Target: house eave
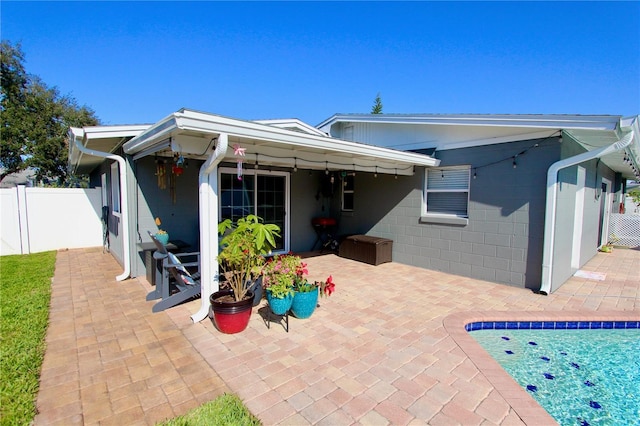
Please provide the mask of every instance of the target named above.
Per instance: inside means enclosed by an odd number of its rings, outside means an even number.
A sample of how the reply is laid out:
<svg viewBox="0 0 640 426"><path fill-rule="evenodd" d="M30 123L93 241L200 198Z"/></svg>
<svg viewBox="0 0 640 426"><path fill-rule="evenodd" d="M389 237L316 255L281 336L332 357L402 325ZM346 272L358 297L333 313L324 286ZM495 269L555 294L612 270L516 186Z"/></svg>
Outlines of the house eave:
<svg viewBox="0 0 640 426"><path fill-rule="evenodd" d="M522 115L498 114L494 115L490 114L335 114L317 125L317 128L326 132L333 124L341 122L368 123L416 124L429 125L481 126L516 127L539 128L567 128L611 130L615 129L620 120L621 116L599 115L538 115L534 114Z"/></svg>
<svg viewBox="0 0 640 426"><path fill-rule="evenodd" d="M113 153L128 140L144 131L150 125L146 124L139 125L97 126L89 126L81 128L71 127L68 132L69 144L68 168L72 174L87 174L104 161L102 158L87 155L81 152L77 147L75 142L78 141L87 149L107 153Z"/></svg>
<svg viewBox="0 0 640 426"><path fill-rule="evenodd" d="M167 140L179 139L181 135L205 135L212 138L224 133L229 137L230 141L241 141L243 146L247 146L247 158L251 154L256 154L256 162L263 155L263 162L271 161L282 165L306 167L320 169L329 168L332 162L334 168L344 165L346 169L352 167L356 170L376 170L376 161L385 162L380 168L380 172L404 174L413 174L413 166L431 167L439 165L439 160L425 155L347 141L342 140L319 134L311 134L279 127L261 122L245 121L197 111L183 109L162 120L123 145L125 153L135 155L141 152L153 152L153 147L165 144ZM229 150L226 156L233 159L233 151ZM308 155L310 159L305 163L302 153Z"/></svg>
<svg viewBox="0 0 640 426"><path fill-rule="evenodd" d="M640 148L638 124L638 116L626 117L614 115L538 115L534 114L518 115L453 114L449 115L429 114L336 114L318 125L318 129L331 133L332 126L339 123L391 124L433 126L434 129L449 126L460 128L478 129L478 132L471 132L472 138L440 137L429 141L413 142L402 145L402 149L424 149L433 148L439 151L551 137L564 133L588 151L598 148L619 139L625 132L632 131L634 134L632 142L625 150L613 153L603 157L602 162L625 178L630 179L639 178L640 170Z"/></svg>

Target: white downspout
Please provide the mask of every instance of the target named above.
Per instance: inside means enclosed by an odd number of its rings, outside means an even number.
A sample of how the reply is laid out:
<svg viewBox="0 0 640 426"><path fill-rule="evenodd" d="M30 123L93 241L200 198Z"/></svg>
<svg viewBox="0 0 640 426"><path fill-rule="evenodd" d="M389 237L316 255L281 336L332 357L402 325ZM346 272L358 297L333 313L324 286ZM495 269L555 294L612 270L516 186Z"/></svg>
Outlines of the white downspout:
<svg viewBox="0 0 640 426"><path fill-rule="evenodd" d="M209 296L218 289L218 265L217 260L218 252L217 229L218 222L217 175L217 166L226 154L228 146L228 134L221 133L218 138L216 148L200 169L199 176L199 214L200 236L201 270L201 306L198 312L191 316L192 322L198 322L206 318L209 312Z"/></svg>
<svg viewBox="0 0 640 426"><path fill-rule="evenodd" d="M557 202L558 172L562 169L612 153L623 149L631 143L633 136L633 132L630 132L621 139L611 145L605 146L595 150L586 152L557 162L551 165L547 174L547 185L544 238L543 253L542 276L542 281L539 293L546 295L551 294L551 284L553 268L553 261L555 242L555 227Z"/></svg>
<svg viewBox="0 0 640 426"><path fill-rule="evenodd" d="M122 281L129 278L131 270L130 241L129 219L128 200L126 173L126 161L120 156L100 151L91 150L87 148L74 136L75 144L79 151L85 154L117 161L119 165L121 204L121 214L123 226L123 245L124 251L123 255L124 267L124 272L116 277L116 281Z"/></svg>

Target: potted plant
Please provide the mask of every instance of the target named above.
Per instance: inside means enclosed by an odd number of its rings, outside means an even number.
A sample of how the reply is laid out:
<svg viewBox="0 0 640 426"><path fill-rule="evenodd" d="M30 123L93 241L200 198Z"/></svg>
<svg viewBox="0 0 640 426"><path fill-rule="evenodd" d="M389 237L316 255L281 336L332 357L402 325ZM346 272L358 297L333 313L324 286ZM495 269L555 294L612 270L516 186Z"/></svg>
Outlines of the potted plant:
<svg viewBox="0 0 640 426"><path fill-rule="evenodd" d="M294 286L295 280L304 273L300 257L290 255L277 255L267 261L262 270L262 284L265 290L266 298L270 308L275 315L285 315L291 306L294 294Z"/></svg>
<svg viewBox="0 0 640 426"><path fill-rule="evenodd" d="M274 224L264 224L262 219L254 215L249 215L238 220L234 225L230 219L225 220L218 225L218 232L222 236L218 258L218 262L222 270L221 274L226 280L226 288L213 293L210 297L215 323L219 330L229 334L243 331L248 324L253 304L254 295L250 288L261 272L261 268L264 263L264 255L269 253L276 245L276 238L280 236L280 228Z"/></svg>
<svg viewBox="0 0 640 426"><path fill-rule="evenodd" d="M155 234L156 239L166 246L168 244L169 238L169 234L164 230L159 228L157 232ZM155 217L155 222L158 227L160 227L161 223L161 221L159 217Z"/></svg>
<svg viewBox="0 0 640 426"><path fill-rule="evenodd" d="M613 250L615 243L619 241L619 239L615 234L611 234L610 238L606 245L602 245L599 249L599 251L607 253L611 253Z"/></svg>
<svg viewBox="0 0 640 426"><path fill-rule="evenodd" d="M305 278L308 272L306 263L301 262L294 283L294 296L292 301L291 310L294 316L300 319L309 318L315 310L319 296L330 296L335 290L335 284L331 275L324 281L316 281L312 283Z"/></svg>

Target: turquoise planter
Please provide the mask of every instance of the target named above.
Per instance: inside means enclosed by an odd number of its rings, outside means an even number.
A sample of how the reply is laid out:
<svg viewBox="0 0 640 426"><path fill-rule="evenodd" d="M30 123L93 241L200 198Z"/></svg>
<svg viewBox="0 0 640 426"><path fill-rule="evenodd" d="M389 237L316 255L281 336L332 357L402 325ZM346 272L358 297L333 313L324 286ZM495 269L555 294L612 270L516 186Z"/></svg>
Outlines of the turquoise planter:
<svg viewBox="0 0 640 426"><path fill-rule="evenodd" d="M319 292L317 287L314 291L310 292L296 292L293 299L291 310L294 316L300 319L305 319L310 317L313 313L317 305Z"/></svg>
<svg viewBox="0 0 640 426"><path fill-rule="evenodd" d="M293 300L293 296L289 295L283 298L273 297L268 288L266 291L266 297L269 304L270 308L274 314L279 315L285 315L292 305Z"/></svg>
<svg viewBox="0 0 640 426"><path fill-rule="evenodd" d="M155 234L156 239L166 246L168 244L169 240L169 234L167 233L163 234Z"/></svg>

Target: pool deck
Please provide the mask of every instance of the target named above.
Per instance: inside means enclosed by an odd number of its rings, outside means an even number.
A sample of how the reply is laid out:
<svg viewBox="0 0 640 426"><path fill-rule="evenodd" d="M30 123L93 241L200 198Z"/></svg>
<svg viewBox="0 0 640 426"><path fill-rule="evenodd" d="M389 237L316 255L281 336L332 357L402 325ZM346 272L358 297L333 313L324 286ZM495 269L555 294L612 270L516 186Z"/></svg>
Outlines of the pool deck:
<svg viewBox="0 0 640 426"><path fill-rule="evenodd" d="M464 330L465 323L486 320L640 319L640 249L617 249L612 253L598 253L582 270L605 274L604 281L574 277L548 297L526 290L394 263L372 266L328 254L307 259L312 279L323 279L332 273L337 291L329 298L320 299L320 306L309 320L290 319L290 332L275 322L266 328L266 301L254 309L247 331L233 335L221 334L208 319L194 325L189 318L200 306L199 299L154 315L145 297L151 287L143 277L118 283L114 278L122 272L117 262L100 248L58 251L52 287L51 312L35 425L149 425L181 414L225 392L235 392L264 425L400 425L411 424L448 425L547 425L554 420L491 359Z"/></svg>

